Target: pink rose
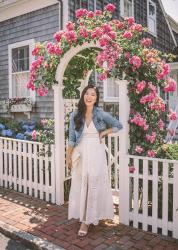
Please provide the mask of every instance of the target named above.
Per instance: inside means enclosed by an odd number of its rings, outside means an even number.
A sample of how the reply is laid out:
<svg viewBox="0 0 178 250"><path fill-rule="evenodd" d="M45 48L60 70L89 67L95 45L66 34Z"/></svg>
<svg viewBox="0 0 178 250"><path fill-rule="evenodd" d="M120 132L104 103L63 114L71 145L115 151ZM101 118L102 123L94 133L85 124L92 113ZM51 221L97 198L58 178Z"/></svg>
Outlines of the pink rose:
<svg viewBox="0 0 178 250"><path fill-rule="evenodd" d="M112 20L112 23L115 24L116 28L119 29L123 29L124 25L123 23L118 20Z"/></svg>
<svg viewBox="0 0 178 250"><path fill-rule="evenodd" d="M102 23L102 28L105 33L111 32L112 30L112 28L110 24L106 23L104 23L103 25Z"/></svg>
<svg viewBox="0 0 178 250"><path fill-rule="evenodd" d="M156 139L156 132L152 132L152 134L150 134L152 135L146 134L146 140L147 142L154 143Z"/></svg>
<svg viewBox="0 0 178 250"><path fill-rule="evenodd" d="M165 124L162 120L161 118L158 123L158 126L160 130L163 130L165 126Z"/></svg>
<svg viewBox="0 0 178 250"><path fill-rule="evenodd" d="M88 38L88 32L86 28L85 27L81 27L79 32L80 36L85 37L83 38Z"/></svg>
<svg viewBox="0 0 178 250"><path fill-rule="evenodd" d="M145 150L140 146L138 144L135 149L136 152L140 154L141 153Z"/></svg>
<svg viewBox="0 0 178 250"><path fill-rule="evenodd" d="M109 11L110 12L114 12L116 8L113 4L108 4L107 6L106 4L105 10Z"/></svg>
<svg viewBox="0 0 178 250"><path fill-rule="evenodd" d="M147 155L149 157L155 157L156 153L154 150L148 150Z"/></svg>
<svg viewBox="0 0 178 250"><path fill-rule="evenodd" d="M37 134L36 130L33 130L32 133L32 139L35 140L37 139Z"/></svg>
<svg viewBox="0 0 178 250"><path fill-rule="evenodd" d="M169 115L168 116L170 120L176 120L177 119L177 115L175 111L174 113L170 108L169 113Z"/></svg>
<svg viewBox="0 0 178 250"><path fill-rule="evenodd" d="M44 86L43 84L40 84L39 89L38 87L37 92L39 96L43 96L47 94L48 92L48 91Z"/></svg>
<svg viewBox="0 0 178 250"><path fill-rule="evenodd" d="M63 34L64 34L64 31L59 31L55 33L53 37L57 42L60 42Z"/></svg>
<svg viewBox="0 0 178 250"><path fill-rule="evenodd" d="M33 50L32 53L33 56L38 56L40 51L40 48L36 46Z"/></svg>
<svg viewBox="0 0 178 250"><path fill-rule="evenodd" d="M159 69L158 68L157 77L158 80L163 79L170 73L170 66L164 62L162 62Z"/></svg>
<svg viewBox="0 0 178 250"><path fill-rule="evenodd" d="M139 68L141 66L142 62L140 58L141 57L139 57L135 55L136 56L134 56L129 60L130 64L132 64L135 68Z"/></svg>
<svg viewBox="0 0 178 250"><path fill-rule="evenodd" d="M77 35L75 31L66 31L64 35L68 43L69 42L70 43L78 41L77 40Z"/></svg>
<svg viewBox="0 0 178 250"><path fill-rule="evenodd" d="M66 25L67 30L70 31L74 30L75 24L73 22L69 21Z"/></svg>
<svg viewBox="0 0 178 250"><path fill-rule="evenodd" d="M109 42L113 40L109 37L109 36L105 34L106 35L104 35L99 39L99 43L101 47L103 47L107 45L108 45Z"/></svg>
<svg viewBox="0 0 178 250"><path fill-rule="evenodd" d="M125 19L130 27L131 26L133 25L135 21L134 17L129 17L125 18Z"/></svg>
<svg viewBox="0 0 178 250"><path fill-rule="evenodd" d="M129 31L125 31L123 35L123 37L130 40L130 38L131 40L133 35L132 32Z"/></svg>
<svg viewBox="0 0 178 250"><path fill-rule="evenodd" d="M177 84L174 79L170 78L167 79L167 84L164 88L164 91L167 92L172 92L176 91L176 86Z"/></svg>
<svg viewBox="0 0 178 250"><path fill-rule="evenodd" d="M97 37L101 37L103 34L103 30L101 28L97 27L92 31L91 35L92 39L96 38Z"/></svg>
<svg viewBox="0 0 178 250"><path fill-rule="evenodd" d="M136 31L140 32L144 29L143 28L141 24L136 24L132 26L131 29Z"/></svg>
<svg viewBox="0 0 178 250"><path fill-rule="evenodd" d="M149 38L144 38L143 40L142 38L141 45L147 47L148 47L152 45L152 40Z"/></svg>
<svg viewBox="0 0 178 250"><path fill-rule="evenodd" d="M116 32L112 31L110 31L109 33L108 31L108 36L113 40L115 40L117 36Z"/></svg>
<svg viewBox="0 0 178 250"><path fill-rule="evenodd" d="M100 10L96 10L95 12L96 16L98 16L102 15L102 11Z"/></svg>
<svg viewBox="0 0 178 250"><path fill-rule="evenodd" d="M146 86L146 82L144 81L140 81L142 82L138 82L136 83L137 89L137 93L141 93L145 88Z"/></svg>
<svg viewBox="0 0 178 250"><path fill-rule="evenodd" d="M107 78L107 73L105 72L99 75L99 80L103 81L104 80Z"/></svg>
<svg viewBox="0 0 178 250"><path fill-rule="evenodd" d="M135 167L133 166L129 166L129 173L134 173L135 171Z"/></svg>
<svg viewBox="0 0 178 250"><path fill-rule="evenodd" d="M87 13L87 17L92 19L95 15L94 12L90 11Z"/></svg>
<svg viewBox="0 0 178 250"><path fill-rule="evenodd" d="M86 9L78 9L76 12L76 18L78 19L86 15L88 12Z"/></svg>

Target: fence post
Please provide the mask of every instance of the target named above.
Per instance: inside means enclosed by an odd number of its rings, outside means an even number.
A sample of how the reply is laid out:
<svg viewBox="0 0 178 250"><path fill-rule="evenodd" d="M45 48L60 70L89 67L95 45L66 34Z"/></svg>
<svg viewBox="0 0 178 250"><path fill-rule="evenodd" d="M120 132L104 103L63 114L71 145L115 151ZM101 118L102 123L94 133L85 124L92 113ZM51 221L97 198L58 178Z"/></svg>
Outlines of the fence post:
<svg viewBox="0 0 178 250"><path fill-rule="evenodd" d="M129 137L129 126L128 122L130 109L130 104L128 96L128 91L127 86L128 88L128 82L125 80L116 80L119 85L119 118L122 124L123 124L123 128L120 132L119 137L119 218L120 222L126 225L130 224L129 223L129 180L128 163L128 159Z"/></svg>
<svg viewBox="0 0 178 250"><path fill-rule="evenodd" d="M174 164L174 168L173 181L174 179L173 188L173 237L177 239L178 239L178 197L177 193L178 187L178 164L176 160L176 163Z"/></svg>
<svg viewBox="0 0 178 250"><path fill-rule="evenodd" d="M53 86L54 92L54 111L55 131L55 163L54 167L55 181L56 204L60 205L64 204L64 187L65 167L65 148L64 121L64 101L62 93L63 86L60 84Z"/></svg>
<svg viewBox="0 0 178 250"><path fill-rule="evenodd" d="M0 138L0 186L3 186L3 170L2 172L3 166L3 162L2 155L3 153L2 148L3 150L2 145L2 138Z"/></svg>

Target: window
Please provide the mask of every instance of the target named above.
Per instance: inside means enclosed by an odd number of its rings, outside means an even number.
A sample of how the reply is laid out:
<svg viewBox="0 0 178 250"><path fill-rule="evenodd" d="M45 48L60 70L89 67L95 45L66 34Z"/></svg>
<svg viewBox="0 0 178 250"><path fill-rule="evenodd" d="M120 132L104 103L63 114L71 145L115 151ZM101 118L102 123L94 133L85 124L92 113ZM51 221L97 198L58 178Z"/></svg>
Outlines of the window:
<svg viewBox="0 0 178 250"><path fill-rule="evenodd" d="M123 17L127 17L134 16L134 1L132 0L122 0L120 1L121 7L120 5L121 12L121 16Z"/></svg>
<svg viewBox="0 0 178 250"><path fill-rule="evenodd" d="M31 63L33 59L32 52L34 44L34 39L26 41L17 43L9 45L8 54L9 52L9 96L10 98L15 97L31 97L33 100L35 96L34 92L27 89L26 85L29 79L29 68Z"/></svg>
<svg viewBox="0 0 178 250"><path fill-rule="evenodd" d="M147 13L147 23L149 32L153 34L154 35L156 35L156 5L153 1L149 0L148 0L147 11L148 15Z"/></svg>
<svg viewBox="0 0 178 250"><path fill-rule="evenodd" d="M104 102L118 102L119 100L119 86L116 82L115 78L109 78L103 81L104 89Z"/></svg>

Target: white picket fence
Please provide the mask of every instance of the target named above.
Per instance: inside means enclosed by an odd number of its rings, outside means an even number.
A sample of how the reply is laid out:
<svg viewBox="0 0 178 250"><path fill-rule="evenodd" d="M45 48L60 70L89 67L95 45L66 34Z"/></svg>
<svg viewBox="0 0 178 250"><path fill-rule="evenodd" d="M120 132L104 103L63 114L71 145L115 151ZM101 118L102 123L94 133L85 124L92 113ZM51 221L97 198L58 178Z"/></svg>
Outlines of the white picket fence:
<svg viewBox="0 0 178 250"><path fill-rule="evenodd" d="M43 146L43 144L35 142L18 140L9 138L0 137L0 187L11 188L17 191L48 201L55 203L55 190L56 186L55 181L54 153L54 145L51 146L51 155L46 154L43 157L41 154L44 149L46 152L49 150L48 146Z"/></svg>
<svg viewBox="0 0 178 250"><path fill-rule="evenodd" d="M142 229L148 231L178 238L178 197L177 193L178 187L178 161L169 160L144 157L130 155L126 155L127 166L125 164L125 187L121 187L125 189L125 199L118 201L124 206L125 210L125 215L128 219L126 224L130 224L134 227ZM134 173L129 173L129 163L136 168L135 169Z"/></svg>

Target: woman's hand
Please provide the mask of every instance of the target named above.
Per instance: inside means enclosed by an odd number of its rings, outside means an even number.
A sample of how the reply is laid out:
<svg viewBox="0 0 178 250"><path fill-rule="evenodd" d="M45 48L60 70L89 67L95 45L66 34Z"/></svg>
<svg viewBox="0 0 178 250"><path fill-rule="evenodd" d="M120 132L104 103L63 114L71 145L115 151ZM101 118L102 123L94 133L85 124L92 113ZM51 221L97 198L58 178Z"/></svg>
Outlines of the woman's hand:
<svg viewBox="0 0 178 250"><path fill-rule="evenodd" d="M107 129L103 131L102 131L99 133L100 143L102 143L102 139L109 134L112 133L112 128L108 128L110 129Z"/></svg>
<svg viewBox="0 0 178 250"><path fill-rule="evenodd" d="M102 131L99 133L100 143L102 143L102 139L107 135L106 131Z"/></svg>

